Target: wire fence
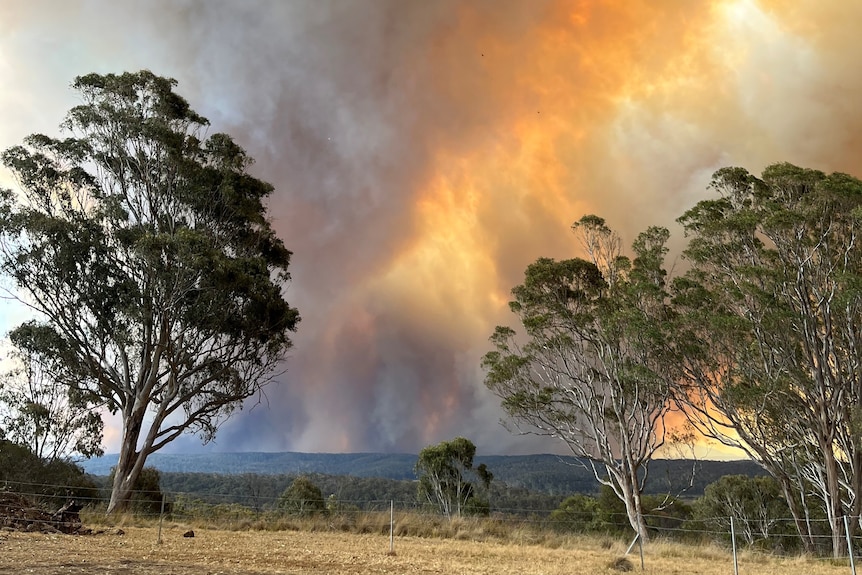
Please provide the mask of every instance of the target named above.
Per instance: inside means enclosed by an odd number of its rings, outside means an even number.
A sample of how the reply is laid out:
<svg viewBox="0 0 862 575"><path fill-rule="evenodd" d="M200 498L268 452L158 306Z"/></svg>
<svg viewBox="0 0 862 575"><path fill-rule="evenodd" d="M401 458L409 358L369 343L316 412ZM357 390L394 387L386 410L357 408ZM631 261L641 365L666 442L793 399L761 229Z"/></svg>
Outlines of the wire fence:
<svg viewBox="0 0 862 575"><path fill-rule="evenodd" d="M565 534L600 534L632 541L626 553L634 553L636 542L666 540L697 544L710 541L726 549L735 573L739 574L738 555L741 550L780 555L803 554L805 550L792 518L715 516L711 517L677 517L666 512L645 514L647 533L634 534L625 513L567 511L561 514L559 508L549 509L494 507L482 517L443 517L435 505L415 500L376 499L341 499L334 494L320 501L307 500L304 505L287 506L282 498L269 495L155 490L134 492L129 504L134 516L144 521L167 521L225 529L302 529L302 522L316 522L326 528L348 531L389 533L393 545L395 536L445 534L444 525L469 521L482 526L486 533L504 538L514 532ZM55 530L64 531L63 526L79 520L78 510L98 514L106 511L108 494L105 488L19 482L0 482L0 527L24 529L30 531ZM808 519L808 525L817 553L807 557L835 564L845 564L853 575L862 545L862 524L859 517L842 517L842 553L837 558L833 553L833 532L827 519ZM642 563L649 558L650 546L637 545Z"/></svg>

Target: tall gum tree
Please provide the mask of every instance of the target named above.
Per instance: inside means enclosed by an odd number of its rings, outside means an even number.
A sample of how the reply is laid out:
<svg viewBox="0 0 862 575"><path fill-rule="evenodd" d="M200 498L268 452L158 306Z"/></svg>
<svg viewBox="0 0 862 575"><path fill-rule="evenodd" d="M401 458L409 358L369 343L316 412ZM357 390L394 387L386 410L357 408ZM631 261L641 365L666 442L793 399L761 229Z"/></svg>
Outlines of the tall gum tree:
<svg viewBox="0 0 862 575"><path fill-rule="evenodd" d="M207 120L193 111L186 100L174 92L176 81L144 72L81 76L72 83L83 102L69 111L62 126L68 137L60 139L35 134L2 154L2 162L16 175L20 189L0 191L0 270L12 280L15 295L34 312L42 329L52 332L40 353L59 357L70 372L82 375L74 380L79 392L98 398L122 419L122 439L108 512L124 508L148 456L185 432L198 433L205 442L213 438L220 423L275 378L300 317L282 296L291 254L271 228L264 203L273 186L248 174L252 159L226 134L205 135Z"/></svg>
<svg viewBox="0 0 862 575"><path fill-rule="evenodd" d="M862 247L859 242L862 229L862 182L844 174L827 174L786 164L768 166L759 179L741 168L725 168L715 173L711 185L720 197L700 202L679 219L691 241L683 254L692 267L674 286L679 323L676 329L686 389L680 398L691 421L702 433L747 451L779 481L807 550L815 551L817 527L811 520L813 507L818 501L828 521L834 556L846 554L842 515L859 518L862 481L860 437L862 386Z"/></svg>
<svg viewBox="0 0 862 575"><path fill-rule="evenodd" d="M641 498L649 461L665 441L664 419L672 407L672 377L665 343L668 307L663 264L669 232L662 228L649 228L633 242L634 261L622 255L620 238L598 216L586 216L573 226L590 258L557 261L543 257L527 267L524 283L514 288L510 309L517 315L525 332L521 337L511 327L499 326L490 339L496 348L484 356L485 385L500 398L509 417L522 431L561 439L576 456L587 459L597 480L610 488L624 502L630 524L642 538L648 539Z"/></svg>

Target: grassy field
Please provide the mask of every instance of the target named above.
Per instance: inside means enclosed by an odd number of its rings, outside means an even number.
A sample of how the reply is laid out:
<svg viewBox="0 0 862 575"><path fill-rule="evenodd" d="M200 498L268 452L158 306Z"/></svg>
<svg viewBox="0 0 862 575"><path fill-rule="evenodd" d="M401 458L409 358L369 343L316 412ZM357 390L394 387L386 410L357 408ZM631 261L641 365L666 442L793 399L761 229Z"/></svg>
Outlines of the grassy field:
<svg viewBox="0 0 862 575"><path fill-rule="evenodd" d="M540 544L525 542L474 541L468 538L444 539L408 536L396 537L391 555L389 535L373 533L238 530L234 531L195 528L195 538L182 537L187 525L171 524L164 527L160 544L157 526L123 526L121 535L116 526L97 527L105 532L86 536L14 532L0 532L0 575L51 575L90 574L138 575L367 574L412 574L565 575L617 573L614 564L623 556L626 542L598 537L567 537ZM734 573L730 550L709 546L697 546L655 541L645 549L645 574L726 575ZM778 575L842 575L850 572L848 564L809 558L781 558L745 552L739 558L739 574ZM636 554L628 556L633 573L640 572L640 557Z"/></svg>

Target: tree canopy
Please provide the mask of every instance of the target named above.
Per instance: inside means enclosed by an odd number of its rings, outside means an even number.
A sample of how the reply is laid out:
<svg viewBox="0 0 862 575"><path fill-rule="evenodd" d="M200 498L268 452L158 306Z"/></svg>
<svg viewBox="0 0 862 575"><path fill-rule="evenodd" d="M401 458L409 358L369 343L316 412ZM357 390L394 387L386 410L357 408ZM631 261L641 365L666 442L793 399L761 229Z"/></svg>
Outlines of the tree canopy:
<svg viewBox="0 0 862 575"><path fill-rule="evenodd" d="M720 197L700 202L679 219L690 239L684 254L692 268L673 286L679 322L675 328L686 387L679 398L694 425L704 434L747 451L778 480L808 551L817 543L809 521L811 505L819 501L827 516L832 534L832 547L836 556L845 552L844 515L858 517L862 508L862 451L859 440L862 387L862 182L845 174L828 174L784 163L767 167L759 179L742 168L725 168L715 173L711 185Z"/></svg>
<svg viewBox="0 0 862 575"><path fill-rule="evenodd" d="M307 476L303 475L294 479L291 484L287 487L279 498L278 503L278 507L294 515L305 516L326 512L326 504L321 489Z"/></svg>
<svg viewBox="0 0 862 575"><path fill-rule="evenodd" d="M174 91L177 81L146 72L81 76L72 83L83 103L71 109L62 125L67 137L57 138L36 134L2 154L2 161L18 179L19 190L0 190L0 271L12 280L14 295L34 312L41 356L59 358L67 375L56 382L102 402L109 411L121 413L123 424L121 450L108 511L125 504L148 456L186 431L211 440L221 422L279 372L300 315L282 296L291 254L274 232L266 216L265 201L274 188L248 173L253 160L226 134L206 135L207 120L192 110L188 102Z"/></svg>
<svg viewBox="0 0 862 575"><path fill-rule="evenodd" d="M512 289L514 300L509 304L524 329L523 337L508 326L497 327L491 339L496 349L485 355L486 386L502 399L502 404L511 420L528 432L551 436L565 442L576 456L589 459L596 479L610 487L624 503L633 529L645 538L647 534L640 502L648 461L664 443L664 418L672 406L672 380L667 359L664 329L669 316L663 264L669 233L663 228L651 228L639 235L633 244L634 261L622 254L620 238L597 216L586 216L573 226L589 258L557 261L543 257L527 267L524 283Z"/></svg>
<svg viewBox="0 0 862 575"><path fill-rule="evenodd" d="M466 512L479 512L483 509L487 511L488 502L480 500L480 489L487 491L494 476L483 463L474 468L473 463L476 447L469 439L458 437L450 441L427 447L421 450L415 467L415 472L419 480L419 497L437 506L446 518L459 517Z"/></svg>

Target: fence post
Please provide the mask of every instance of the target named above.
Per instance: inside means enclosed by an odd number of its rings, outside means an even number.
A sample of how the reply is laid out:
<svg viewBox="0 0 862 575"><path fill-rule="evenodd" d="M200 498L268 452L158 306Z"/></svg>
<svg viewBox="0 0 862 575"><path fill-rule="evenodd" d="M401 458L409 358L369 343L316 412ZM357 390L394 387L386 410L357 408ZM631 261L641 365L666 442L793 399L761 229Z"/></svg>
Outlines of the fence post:
<svg viewBox="0 0 862 575"><path fill-rule="evenodd" d="M843 518L847 543L851 570L852 575L856 575L856 572L854 556L851 537L850 535L848 515L844 515Z"/></svg>
<svg viewBox="0 0 862 575"><path fill-rule="evenodd" d="M640 555L641 567L642 572L645 570L644 555L643 545L643 541L640 529L640 524L638 527L638 539Z"/></svg>
<svg viewBox="0 0 862 575"><path fill-rule="evenodd" d="M164 514L165 506L165 500L166 496L163 492L162 497L159 524L157 540L157 544L162 544L162 526Z"/></svg>
<svg viewBox="0 0 862 575"><path fill-rule="evenodd" d="M394 500L390 500L390 545L389 554L392 555L394 554Z"/></svg>
<svg viewBox="0 0 862 575"><path fill-rule="evenodd" d="M735 529L733 516L730 516L730 523L732 544L732 548L734 569L734 575L739 575L738 564L737 549L736 544Z"/></svg>

